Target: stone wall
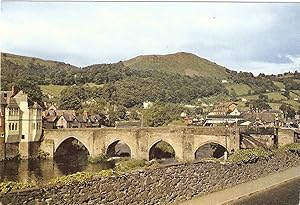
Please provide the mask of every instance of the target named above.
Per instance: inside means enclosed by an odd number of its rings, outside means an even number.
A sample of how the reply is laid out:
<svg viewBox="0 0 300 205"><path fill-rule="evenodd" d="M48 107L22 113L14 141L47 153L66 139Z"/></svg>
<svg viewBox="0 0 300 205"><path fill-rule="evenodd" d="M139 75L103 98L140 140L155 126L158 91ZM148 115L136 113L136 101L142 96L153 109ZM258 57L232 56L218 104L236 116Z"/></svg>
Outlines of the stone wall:
<svg viewBox="0 0 300 205"><path fill-rule="evenodd" d="M161 204L178 203L206 193L223 189L264 176L268 174L284 170L291 167L300 165L300 158L299 154L288 153L288 155L284 155L274 157L268 160L261 160L254 164L233 165L208 162L201 162L189 164L180 164L163 167L130 173L121 176L101 177L92 180L77 184L51 186L12 192L7 194L0 195L0 201L4 204L57 204L61 205L78 204L105 204L109 205L148 204Z"/></svg>
<svg viewBox="0 0 300 205"><path fill-rule="evenodd" d="M278 136L279 136L278 140L278 144L281 145L289 144L294 142L294 130L286 129L279 129L278 132Z"/></svg>
<svg viewBox="0 0 300 205"><path fill-rule="evenodd" d="M0 137L0 161L6 160L5 159L5 149L4 138L2 137Z"/></svg>
<svg viewBox="0 0 300 205"><path fill-rule="evenodd" d="M17 157L19 154L19 143L6 143L5 145L5 149L6 159L11 159Z"/></svg>

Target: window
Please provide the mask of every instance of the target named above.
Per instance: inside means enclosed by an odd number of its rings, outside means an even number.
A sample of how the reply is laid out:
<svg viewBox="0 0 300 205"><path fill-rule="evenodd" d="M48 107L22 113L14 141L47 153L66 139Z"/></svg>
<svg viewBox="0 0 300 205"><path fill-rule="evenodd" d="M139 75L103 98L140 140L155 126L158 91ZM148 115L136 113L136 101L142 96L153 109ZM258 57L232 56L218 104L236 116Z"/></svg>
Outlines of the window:
<svg viewBox="0 0 300 205"><path fill-rule="evenodd" d="M33 129L35 129L35 123L33 123Z"/></svg>
<svg viewBox="0 0 300 205"><path fill-rule="evenodd" d="M9 123L9 130L11 130L11 123Z"/></svg>
<svg viewBox="0 0 300 205"><path fill-rule="evenodd" d="M14 130L14 125L16 124L12 123L12 127L11 130Z"/></svg>
<svg viewBox="0 0 300 205"><path fill-rule="evenodd" d="M20 109L16 108L14 110L14 115L18 115L19 114L19 110Z"/></svg>
<svg viewBox="0 0 300 205"><path fill-rule="evenodd" d="M18 130L18 123L15 123L15 130Z"/></svg>
<svg viewBox="0 0 300 205"><path fill-rule="evenodd" d="M21 139L25 139L25 135L23 135L22 134Z"/></svg>
<svg viewBox="0 0 300 205"><path fill-rule="evenodd" d="M9 108L9 116L12 116L13 114L13 109L11 108Z"/></svg>

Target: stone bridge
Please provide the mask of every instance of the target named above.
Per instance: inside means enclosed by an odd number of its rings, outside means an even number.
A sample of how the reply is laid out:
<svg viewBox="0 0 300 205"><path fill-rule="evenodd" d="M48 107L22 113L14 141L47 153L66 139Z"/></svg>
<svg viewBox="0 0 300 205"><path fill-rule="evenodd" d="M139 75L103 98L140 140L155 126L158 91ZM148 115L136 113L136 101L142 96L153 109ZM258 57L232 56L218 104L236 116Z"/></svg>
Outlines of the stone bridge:
<svg viewBox="0 0 300 205"><path fill-rule="evenodd" d="M223 146L230 153L240 148L240 142L239 131L233 128L215 127L196 127L164 127L160 128L96 128L80 129L82 128L46 130L44 132L44 141L42 142L41 149L49 153L53 157L59 146L66 140L70 138L74 138L81 142L87 149L90 156L94 157L107 152L109 146L120 141L127 144L131 152L131 158L136 159L145 159L149 160L150 149L160 141L164 141L171 145L175 152L175 157L180 161L189 161L195 159L195 153L200 146L213 142Z"/></svg>

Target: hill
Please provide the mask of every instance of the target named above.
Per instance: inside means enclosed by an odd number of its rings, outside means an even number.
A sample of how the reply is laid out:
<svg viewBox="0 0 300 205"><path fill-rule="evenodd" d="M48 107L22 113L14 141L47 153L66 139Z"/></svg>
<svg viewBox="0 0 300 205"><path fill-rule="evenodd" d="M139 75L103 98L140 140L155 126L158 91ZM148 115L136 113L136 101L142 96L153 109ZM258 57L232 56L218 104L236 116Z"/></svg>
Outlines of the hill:
<svg viewBox="0 0 300 205"><path fill-rule="evenodd" d="M22 65L23 66L28 67L33 64L33 65L37 65L50 68L55 68L59 67L61 69L71 70L72 69L79 69L79 68L73 65L62 62L50 60L46 60L34 57L31 57L13 54L7 53L1 53L1 62L5 61L9 61L18 65Z"/></svg>
<svg viewBox="0 0 300 205"><path fill-rule="evenodd" d="M164 55L144 55L138 56L134 58L123 62L125 66L136 69L154 70L158 70L163 71L176 73L184 75L193 76L214 77L218 79L227 79L230 75L226 68L208 60L200 57L196 55L189 53L181 52L177 52L179 53Z"/></svg>

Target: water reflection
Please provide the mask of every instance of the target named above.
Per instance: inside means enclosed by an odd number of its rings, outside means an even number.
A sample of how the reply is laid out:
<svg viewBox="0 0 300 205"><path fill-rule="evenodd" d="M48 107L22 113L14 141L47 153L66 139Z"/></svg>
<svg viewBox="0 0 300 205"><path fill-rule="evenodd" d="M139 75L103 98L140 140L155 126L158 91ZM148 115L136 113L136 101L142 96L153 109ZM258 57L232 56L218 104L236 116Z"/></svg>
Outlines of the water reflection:
<svg viewBox="0 0 300 205"><path fill-rule="evenodd" d="M30 160L14 161L0 162L0 181L16 181L31 182L33 181L40 185L49 183L48 182L52 179L58 176L61 176L78 172L79 171L96 172L100 171L104 169L112 168L114 166L113 162L106 162L99 164L92 164L88 163L86 156L74 155L70 155L72 156L60 157L55 159L43 160Z"/></svg>

